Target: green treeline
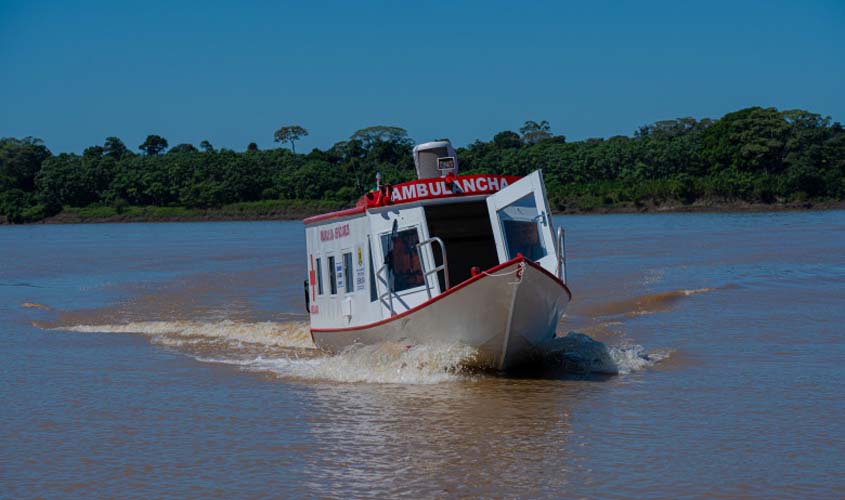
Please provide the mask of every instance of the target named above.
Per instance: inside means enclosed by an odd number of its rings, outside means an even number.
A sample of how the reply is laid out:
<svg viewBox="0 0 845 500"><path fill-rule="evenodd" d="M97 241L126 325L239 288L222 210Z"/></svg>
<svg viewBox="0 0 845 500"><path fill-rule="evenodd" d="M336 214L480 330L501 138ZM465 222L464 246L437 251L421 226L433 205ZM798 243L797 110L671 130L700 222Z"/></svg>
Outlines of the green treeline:
<svg viewBox="0 0 845 500"><path fill-rule="evenodd" d="M481 172L520 175L542 168L552 208L560 210L591 210L604 207L650 207L673 204L749 202L770 204L845 199L845 133L841 124L808 111L753 107L730 113L717 120L685 118L663 121L642 127L632 135L572 142L551 133L548 122L527 122L518 132L502 131L486 142L478 141L457 150L462 173ZM0 218L8 223L35 222L63 211L102 217L119 214L190 214L200 210L230 210L249 216L293 207L301 212L350 205L371 186L376 172L381 172L385 183L413 179L412 141L403 128L371 126L323 151L316 149L303 155L293 152L294 143L308 132L299 126L286 126L275 133L276 140L292 148L261 150L252 142L244 152L215 148L205 140L198 148L186 143L169 148L165 138L151 134L138 148L142 153L133 152L117 137L108 137L102 145L88 147L82 155L63 153L54 156L39 139L0 138Z"/></svg>

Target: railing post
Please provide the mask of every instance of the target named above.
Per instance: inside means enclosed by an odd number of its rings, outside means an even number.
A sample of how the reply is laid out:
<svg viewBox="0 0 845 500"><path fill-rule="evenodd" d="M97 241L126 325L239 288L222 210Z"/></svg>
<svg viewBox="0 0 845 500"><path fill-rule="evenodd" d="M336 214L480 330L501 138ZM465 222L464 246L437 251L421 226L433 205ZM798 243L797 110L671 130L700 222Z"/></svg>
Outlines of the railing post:
<svg viewBox="0 0 845 500"><path fill-rule="evenodd" d="M431 288L428 281L428 273L426 267L425 260L422 256L421 248L424 242L422 242L417 244L417 249L421 270L423 275L427 293L429 299L433 298L432 297Z"/></svg>
<svg viewBox="0 0 845 500"><path fill-rule="evenodd" d="M383 304L388 305L391 315L395 315L395 311L393 307L392 294L393 296L393 287L387 275L386 265L382 265L376 273L377 278L385 284L387 291L379 296L379 302ZM385 276L382 280L381 274L383 270ZM386 304L384 298L386 295L388 299Z"/></svg>
<svg viewBox="0 0 845 500"><path fill-rule="evenodd" d="M561 227L559 227L557 233L557 253L558 255L557 272L559 279L565 284L567 284L566 273L566 257L565 234L565 230Z"/></svg>
<svg viewBox="0 0 845 500"><path fill-rule="evenodd" d="M418 253L421 253L422 247L426 245L431 246L431 244L436 242L440 246L443 262L440 266L436 266L430 270L426 271L424 263L424 259L420 258L421 267L423 272L425 283L430 298L431 296L430 287L428 283L428 276L434 274L436 280L436 275L441 269L444 273L444 282L446 290L450 288L450 281L448 265L448 259L445 245L441 238L437 237L432 237L417 244Z"/></svg>

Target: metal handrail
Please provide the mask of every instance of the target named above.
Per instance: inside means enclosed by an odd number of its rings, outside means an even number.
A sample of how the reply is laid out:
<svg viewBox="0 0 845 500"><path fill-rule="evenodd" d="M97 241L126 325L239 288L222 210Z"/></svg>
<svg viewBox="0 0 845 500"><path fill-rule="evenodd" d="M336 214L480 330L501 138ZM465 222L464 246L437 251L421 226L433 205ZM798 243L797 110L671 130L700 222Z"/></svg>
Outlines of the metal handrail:
<svg viewBox="0 0 845 500"><path fill-rule="evenodd" d="M420 242L416 245L420 258L420 262L429 299L432 298L431 288L428 277L434 273L436 279L438 272L443 271L444 275L445 290L440 292L450 289L450 282L448 264L448 260L444 242L438 237L431 237L428 239ZM430 270L426 271L425 260L420 256L422 255L421 250L424 245L430 245L436 242L440 247L443 263L439 266L434 267Z"/></svg>
<svg viewBox="0 0 845 500"><path fill-rule="evenodd" d="M392 298L393 298L393 288L392 284L388 278L387 274L386 265L382 265L376 272L376 277L384 283L386 287L387 291L379 295L379 302L385 305L389 308L391 315L395 315ZM381 274L384 270L384 278L382 278ZM385 301L385 297L389 298Z"/></svg>
<svg viewBox="0 0 845 500"><path fill-rule="evenodd" d="M438 237L432 237L416 245L418 253L420 256L420 264L424 279L427 293L429 298L432 298L431 287L429 280L430 275L443 271L444 275L444 280L446 289L450 289L450 281L448 265L448 259L444 242ZM394 296L393 284L389 278L387 270L387 264L380 267L376 272L376 277L385 285L386 291L378 296L380 302L389 308L391 315L396 315L393 305L393 294ZM440 246L441 254L443 258L443 264L435 267L430 270L426 270L425 261L421 256L421 248L425 245L430 245L436 242Z"/></svg>
<svg viewBox="0 0 845 500"><path fill-rule="evenodd" d="M387 272L387 264L383 264L376 272L376 278L382 282L387 289L387 291L380 295L378 297L379 302L387 306L390 310L390 315L392 316L397 313L393 308L393 283L388 279ZM380 277L383 270L384 272L384 278ZM388 300L383 300L386 296Z"/></svg>
<svg viewBox="0 0 845 500"><path fill-rule="evenodd" d="M567 283L566 276L566 257L565 234L565 230L560 226L557 231L557 274L560 280L565 284Z"/></svg>

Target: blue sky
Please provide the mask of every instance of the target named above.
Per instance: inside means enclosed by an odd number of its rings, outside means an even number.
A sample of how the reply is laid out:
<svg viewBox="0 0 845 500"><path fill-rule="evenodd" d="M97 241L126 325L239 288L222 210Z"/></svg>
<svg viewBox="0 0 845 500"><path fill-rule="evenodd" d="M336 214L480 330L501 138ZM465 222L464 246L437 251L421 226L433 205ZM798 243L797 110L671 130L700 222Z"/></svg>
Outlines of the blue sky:
<svg viewBox="0 0 845 500"><path fill-rule="evenodd" d="M419 142L447 136L457 145L488 138L500 130L516 130L526 120L549 120L553 131L574 140L631 133L642 124L681 116L714 117L750 105L808 109L845 122L845 1L571 2L251 2L49 2L0 0L0 136L40 136L54 152L79 151L116 134L134 149L149 132L165 136L171 144L208 140L216 146L242 150L253 140L262 148L273 147L272 132L284 124L300 124L312 133L296 149L325 148L367 125L403 126Z"/></svg>

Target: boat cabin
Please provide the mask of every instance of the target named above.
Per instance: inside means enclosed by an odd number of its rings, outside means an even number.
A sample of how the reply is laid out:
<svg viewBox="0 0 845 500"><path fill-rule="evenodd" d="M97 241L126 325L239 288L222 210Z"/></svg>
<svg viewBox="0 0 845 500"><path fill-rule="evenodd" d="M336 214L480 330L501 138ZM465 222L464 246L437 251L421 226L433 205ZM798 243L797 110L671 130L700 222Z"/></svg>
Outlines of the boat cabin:
<svg viewBox="0 0 845 500"><path fill-rule="evenodd" d="M304 220L306 228L308 279L305 283L305 293L312 329L340 329L376 323L424 305L473 278L519 256L535 262L550 274L565 282L562 231L555 234L540 170L523 177L486 174L458 175L458 159L451 144L445 140L416 146L413 150L418 179L394 185L382 184L377 176L377 189L363 196L354 208L312 217Z"/></svg>

